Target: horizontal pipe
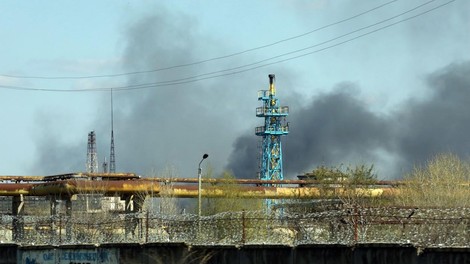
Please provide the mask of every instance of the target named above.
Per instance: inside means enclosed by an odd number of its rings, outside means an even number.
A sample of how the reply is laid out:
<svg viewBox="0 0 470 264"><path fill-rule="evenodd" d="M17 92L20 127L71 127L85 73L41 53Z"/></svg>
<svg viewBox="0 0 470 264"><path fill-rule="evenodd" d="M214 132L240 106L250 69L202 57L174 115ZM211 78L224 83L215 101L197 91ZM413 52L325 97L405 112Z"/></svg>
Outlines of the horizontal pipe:
<svg viewBox="0 0 470 264"><path fill-rule="evenodd" d="M138 179L141 177L140 176L134 173L92 173L82 172L81 173L77 173L73 174L76 175L79 177L88 177L95 178L100 177L105 179L108 178L114 178L119 179L117 178L128 179Z"/></svg>
<svg viewBox="0 0 470 264"><path fill-rule="evenodd" d="M15 196L26 195L30 195L30 189L32 188L33 184L20 183L22 184L16 183L11 184L5 183L0 183L0 196Z"/></svg>
<svg viewBox="0 0 470 264"><path fill-rule="evenodd" d="M138 179L141 177L134 173L93 173L80 172L76 173L69 173L52 175L44 176L26 176L4 175L0 175L0 181L28 182L54 181L59 180L71 179L76 178L102 178L103 180L112 179Z"/></svg>
<svg viewBox="0 0 470 264"><path fill-rule="evenodd" d="M169 178L147 177L142 177L134 173L93 173L80 172L76 173L70 173L42 176L22 176L0 175L0 181L30 182L53 181L77 178L100 178L104 180L114 179L131 180L139 179L147 181L152 181L170 183L198 183L198 179L196 177L192 178ZM285 184L290 185L335 184L344 184L344 182L338 181L333 182L313 180L271 180L249 179L219 179L213 178L211 179L202 179L202 183L227 183L246 184L263 185L268 184L281 185ZM389 185L394 186L404 184L400 181L375 181L372 185ZM371 185L367 183L366 183L363 185ZM361 185L359 182L357 185Z"/></svg>
<svg viewBox="0 0 470 264"><path fill-rule="evenodd" d="M160 189L160 185L136 180L135 181L109 180L104 181L86 180L65 180L53 182L34 184L30 192L31 195L41 196L54 194L57 195L93 194L101 194L108 196L131 194L141 193L144 194L149 194L158 193Z"/></svg>
<svg viewBox="0 0 470 264"><path fill-rule="evenodd" d="M284 185L311 185L340 184L347 185L347 181L339 182L341 181L333 181L333 182L313 180L270 180L248 179L206 179L202 178L202 183L215 183L213 184L222 183L250 184L261 185L267 184ZM198 178L141 178L141 180L148 181L152 181L168 183L198 183ZM404 184L399 181L376 181L372 183L359 183L355 185L387 185L394 186Z"/></svg>
<svg viewBox="0 0 470 264"><path fill-rule="evenodd" d="M138 180L130 181L106 181L66 180L56 182L37 184L31 188L30 195L48 195L53 194L64 195L87 194L100 194L112 196L115 195L138 194L145 196L161 197L194 198L198 197L198 185L187 185L165 186L151 182ZM255 186L242 186L238 185L229 187L223 186L211 186L202 188L201 197L222 198L222 197L245 198L286 199L304 199L324 197L348 196L375 197L385 195L392 195L394 191L392 188L343 188L339 187L333 188L305 187L277 187Z"/></svg>
<svg viewBox="0 0 470 264"><path fill-rule="evenodd" d="M0 175L0 181L8 181L21 182L40 181L44 181L44 176L20 176L4 175Z"/></svg>
<svg viewBox="0 0 470 264"><path fill-rule="evenodd" d="M214 186L203 188L201 194L202 197L217 198L251 198L274 199L309 199L331 197L346 197L351 196L370 197L389 196L395 194L396 190L392 190L391 188L354 188L350 189L344 188L334 188L329 190L316 187L266 187L262 186L254 187L250 187L242 186L234 188L219 188ZM164 196L182 198L193 198L197 197L198 193L196 186L174 186L160 191L159 196Z"/></svg>
<svg viewBox="0 0 470 264"><path fill-rule="evenodd" d="M197 184L183 185L162 185L163 178L131 179L125 177L137 176L133 174L87 174L62 174L57 178L72 176L79 177L83 176L88 178L80 178L28 183L20 180L13 183L0 183L0 196L17 196L21 195L40 196L54 195L67 196L78 194L102 194L108 196L134 194L139 194L157 197L166 196L185 198L198 198L198 188ZM312 198L357 195L371 197L396 194L397 190L390 186L366 186L355 188L344 188L342 184L317 185L310 185L309 181L290 180L276 181L268 181L268 183L300 184L309 183L301 187L293 186L265 186L266 181L247 179L230 180L216 179L205 179L207 183L234 183L229 185L218 185L204 186L201 193L202 197L228 197L251 198L282 199L305 199ZM99 177L105 175L109 176L108 180L91 180L87 177ZM178 179L185 183L195 183L194 179ZM247 186L243 184L255 184L258 186Z"/></svg>

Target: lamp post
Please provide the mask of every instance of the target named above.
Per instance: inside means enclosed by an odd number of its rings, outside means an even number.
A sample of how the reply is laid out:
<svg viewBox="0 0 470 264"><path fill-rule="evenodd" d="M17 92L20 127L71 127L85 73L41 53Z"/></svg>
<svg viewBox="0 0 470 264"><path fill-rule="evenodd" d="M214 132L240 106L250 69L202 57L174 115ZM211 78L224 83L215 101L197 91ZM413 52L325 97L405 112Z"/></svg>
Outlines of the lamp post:
<svg viewBox="0 0 470 264"><path fill-rule="evenodd" d="M204 160L204 159L208 158L209 155L208 154L204 154L200 162L199 161L198 172L198 216L201 217L201 195L202 187L201 189L202 181L202 173L201 164Z"/></svg>

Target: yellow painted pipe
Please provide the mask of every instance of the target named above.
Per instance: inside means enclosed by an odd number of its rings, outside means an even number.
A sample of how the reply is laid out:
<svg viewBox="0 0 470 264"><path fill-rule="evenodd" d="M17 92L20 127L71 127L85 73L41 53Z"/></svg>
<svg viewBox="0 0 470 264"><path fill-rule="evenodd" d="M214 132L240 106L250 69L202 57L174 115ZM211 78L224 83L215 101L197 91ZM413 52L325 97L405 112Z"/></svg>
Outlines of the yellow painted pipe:
<svg viewBox="0 0 470 264"><path fill-rule="evenodd" d="M78 180L67 180L38 183L4 183L0 184L0 196L8 196L29 195L36 196L59 195L65 196L79 194L101 194L109 196L119 195L136 194L157 197L168 196L166 197L194 198L198 198L198 186L194 184L192 185L162 185L158 182L154 181L134 180L92 180L80 179ZM375 197L396 195L399 191L392 187L374 187L346 188L338 186L315 187L317 186L293 187L249 186L237 184L226 186L222 185L208 186L204 186L201 193L201 197L212 197L216 198L225 197L252 198L277 199L307 199L327 197Z"/></svg>

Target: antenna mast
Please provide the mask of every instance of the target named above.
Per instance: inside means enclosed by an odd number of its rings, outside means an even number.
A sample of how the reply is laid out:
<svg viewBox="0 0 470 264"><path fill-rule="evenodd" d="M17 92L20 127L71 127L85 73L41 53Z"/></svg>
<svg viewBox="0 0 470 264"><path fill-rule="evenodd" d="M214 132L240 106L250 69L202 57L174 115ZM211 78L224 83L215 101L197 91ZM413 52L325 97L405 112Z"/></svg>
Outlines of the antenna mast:
<svg viewBox="0 0 470 264"><path fill-rule="evenodd" d="M114 135L114 127L113 122L114 124L113 107L113 89L110 90L111 94L111 138L110 153L109 172L111 173L115 173L116 171L115 162Z"/></svg>
<svg viewBox="0 0 470 264"><path fill-rule="evenodd" d="M89 173L97 173L98 171L98 161L96 149L96 141L95 132L91 131L88 135L87 159L87 163L86 165L88 174Z"/></svg>
<svg viewBox="0 0 470 264"><path fill-rule="evenodd" d="M103 173L108 173L108 164L105 156L102 166Z"/></svg>

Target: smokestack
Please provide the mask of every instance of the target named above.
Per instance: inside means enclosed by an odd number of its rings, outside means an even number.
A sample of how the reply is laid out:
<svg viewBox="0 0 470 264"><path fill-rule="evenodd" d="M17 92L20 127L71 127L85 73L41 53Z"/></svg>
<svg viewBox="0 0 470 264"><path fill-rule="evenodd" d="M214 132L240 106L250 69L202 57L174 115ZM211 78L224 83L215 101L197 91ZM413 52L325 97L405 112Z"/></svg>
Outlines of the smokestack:
<svg viewBox="0 0 470 264"><path fill-rule="evenodd" d="M269 87L270 95L275 95L275 89L274 84L275 76L276 75L272 74L267 75L269 76L269 81L270 85Z"/></svg>

